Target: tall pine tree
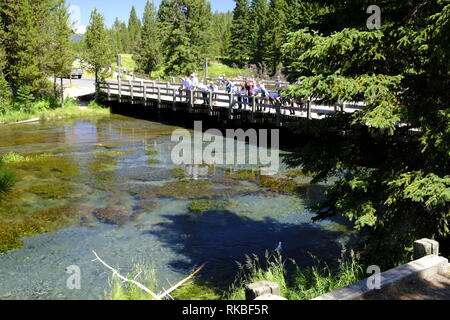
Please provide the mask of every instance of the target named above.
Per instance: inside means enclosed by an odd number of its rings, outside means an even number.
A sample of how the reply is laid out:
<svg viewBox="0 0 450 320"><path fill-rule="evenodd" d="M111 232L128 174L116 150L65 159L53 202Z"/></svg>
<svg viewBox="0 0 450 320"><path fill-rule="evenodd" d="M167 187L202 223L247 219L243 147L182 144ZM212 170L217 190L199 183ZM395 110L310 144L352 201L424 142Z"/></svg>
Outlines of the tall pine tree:
<svg viewBox="0 0 450 320"><path fill-rule="evenodd" d="M268 4L267 0L252 0L251 6L252 28L252 33L251 31L252 39L251 45L252 49L252 60L261 70L264 56L265 40L264 42L267 25L268 9Z"/></svg>
<svg viewBox="0 0 450 320"><path fill-rule="evenodd" d="M286 40L287 30L287 16L288 8L286 0L271 0L270 3L266 29L264 37L264 60L269 69L270 73L273 75L280 71L282 60L282 54L281 49Z"/></svg>
<svg viewBox="0 0 450 320"><path fill-rule="evenodd" d="M233 20L231 28L231 37L230 58L235 61L241 65L243 65L250 60L251 55L252 33L252 25L250 21L251 20L250 7L249 0L235 0L236 4L235 8L233 12Z"/></svg>
<svg viewBox="0 0 450 320"><path fill-rule="evenodd" d="M142 33L135 60L136 60L139 70L151 76L152 72L156 70L162 61L162 56L159 30L156 18L156 9L153 2L147 1L144 12Z"/></svg>
<svg viewBox="0 0 450 320"><path fill-rule="evenodd" d="M133 5L130 14L128 25L128 32L129 42L128 53L135 53L139 40L140 42L142 25L140 19L138 18L136 10L134 6Z"/></svg>
<svg viewBox="0 0 450 320"><path fill-rule="evenodd" d="M71 71L74 58L71 49L71 41L72 29L70 23L70 15L64 0L57 0L56 5L52 12L50 23L50 30L53 39L50 43L48 58L48 63L47 67L49 71L54 77L55 82L57 77L63 78L68 75ZM61 94L62 104L64 107L64 96L63 87L61 87ZM55 96L57 96L56 87L55 85Z"/></svg>
<svg viewBox="0 0 450 320"><path fill-rule="evenodd" d="M98 88L99 80L103 79L106 71L110 66L113 59L113 55L111 51L108 35L104 22L104 17L95 9L91 12L90 23L87 29L84 40L85 45L84 58L88 64L90 70L95 74L96 92L96 98L98 98Z"/></svg>

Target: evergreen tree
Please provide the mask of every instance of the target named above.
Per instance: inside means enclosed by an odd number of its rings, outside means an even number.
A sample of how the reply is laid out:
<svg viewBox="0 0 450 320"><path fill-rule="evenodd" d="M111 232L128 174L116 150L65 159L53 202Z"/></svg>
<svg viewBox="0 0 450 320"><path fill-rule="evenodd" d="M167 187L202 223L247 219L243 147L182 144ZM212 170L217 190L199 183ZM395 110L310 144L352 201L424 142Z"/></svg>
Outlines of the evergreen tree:
<svg viewBox="0 0 450 320"><path fill-rule="evenodd" d="M221 57L226 57L229 55L231 34L231 27L233 16L231 12L223 13L215 12L212 17L211 43L210 48L210 55L214 57L220 56Z"/></svg>
<svg viewBox="0 0 450 320"><path fill-rule="evenodd" d="M198 56L191 44L187 28L188 22L188 8L184 6L184 2L181 0L173 0L172 5L178 9L171 12L174 14L170 31L170 35L166 40L166 73L173 76L190 74L198 68Z"/></svg>
<svg viewBox="0 0 450 320"><path fill-rule="evenodd" d="M271 74L276 74L281 67L282 59L281 47L286 42L287 26L287 14L288 8L286 0L271 0L270 3L266 29L264 37L264 60L268 67Z"/></svg>
<svg viewBox="0 0 450 320"><path fill-rule="evenodd" d="M141 38L141 33L142 25L137 15L136 10L134 6L132 6L129 19L128 26L129 47L128 48L129 52L127 53L135 53L138 43L139 42Z"/></svg>
<svg viewBox="0 0 450 320"><path fill-rule="evenodd" d="M211 27L212 17L211 4L205 0L184 0L183 5L187 10L186 30L190 41L192 51L197 58L199 64L203 61L205 57L209 56L210 46L212 39Z"/></svg>
<svg viewBox="0 0 450 320"><path fill-rule="evenodd" d="M106 71L110 66L113 59L113 54L112 54L108 37L104 22L104 17L95 9L91 12L90 23L87 29L84 40L85 44L84 58L88 64L90 70L95 74L96 92L96 99L98 96L98 88L99 80L104 78Z"/></svg>
<svg viewBox="0 0 450 320"><path fill-rule="evenodd" d="M28 86L35 93L40 94L42 89L47 82L44 71L45 67L49 36L46 32L49 21L51 6L51 2L48 0L35 1L27 0L11 0L0 2L0 28L2 35L2 43L4 47L4 54L6 59L5 70L5 76L15 93L22 86Z"/></svg>
<svg viewBox="0 0 450 320"><path fill-rule="evenodd" d="M161 46L159 36L159 30L156 18L156 9L153 2L147 1L144 12L142 33L136 56L136 60L139 70L151 76L151 72L155 71L162 61Z"/></svg>
<svg viewBox="0 0 450 320"><path fill-rule="evenodd" d="M70 74L74 58L71 49L71 41L72 29L70 23L70 15L65 4L65 0L58 0L52 12L52 17L50 27L50 31L53 40L49 43L52 45L48 48L49 54L47 55L48 61L47 67L49 71L54 77L55 81L57 77L62 78ZM64 94L62 86L61 91L62 106L64 106ZM55 85L55 97L57 96L56 87Z"/></svg>
<svg viewBox="0 0 450 320"><path fill-rule="evenodd" d="M112 46L113 48L113 52L119 54L124 52L124 45L122 39L122 23L118 20L120 19L116 18L113 25L111 29L111 40L113 44Z"/></svg>
<svg viewBox="0 0 450 320"><path fill-rule="evenodd" d="M383 22L380 30L368 30L366 26L367 15L363 11L360 18L354 13L365 7L366 1L334 3L331 20L342 22L334 25L334 32L323 34L305 29L292 34L282 49L292 70L301 76L301 86L292 86L285 94L297 97L314 97L331 104L349 101L365 101L365 109L352 114L342 113L320 120L302 122L295 126L306 139L297 154L289 157L291 165L301 165L306 172L315 174L314 182L324 181L331 177L338 178L326 192L327 199L316 207L319 213L316 219L322 219L338 214L350 219L361 233L370 263L390 267L409 258L406 249L418 238L450 239L450 89L449 65L450 57L450 6L448 2L436 0L415 4L399 0L383 2ZM355 28L355 20L360 22Z"/></svg>
<svg viewBox="0 0 450 320"><path fill-rule="evenodd" d="M233 20L231 28L231 38L230 57L237 62L242 65L248 61L251 57L251 53L252 33L250 20L251 20L249 0L235 0L236 4L235 8L233 12Z"/></svg>
<svg viewBox="0 0 450 320"><path fill-rule="evenodd" d="M267 0L252 0L251 6L252 28L252 33L251 31L252 39L251 46L253 50L251 54L253 62L257 64L261 69L262 65L264 56L265 42L264 42L267 25L268 8L269 9Z"/></svg>

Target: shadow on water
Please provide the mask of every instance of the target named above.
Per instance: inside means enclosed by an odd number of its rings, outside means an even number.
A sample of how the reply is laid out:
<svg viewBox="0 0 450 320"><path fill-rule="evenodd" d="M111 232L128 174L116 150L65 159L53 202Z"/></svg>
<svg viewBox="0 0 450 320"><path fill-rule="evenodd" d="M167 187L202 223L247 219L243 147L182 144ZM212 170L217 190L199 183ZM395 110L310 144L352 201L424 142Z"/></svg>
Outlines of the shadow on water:
<svg viewBox="0 0 450 320"><path fill-rule="evenodd" d="M237 261L244 262L245 256L255 254L263 258L266 251L272 252L281 241L283 248L282 254L285 259L294 259L299 267L312 266L313 260L312 255L322 260L331 262L341 255L342 246L339 241L342 237L343 233L323 229L320 225L309 223L297 224L281 223L271 218L267 217L260 221L254 220L229 211L210 211L202 214L189 213L175 216L169 215L165 217L168 221L153 226L151 230L143 231L143 235L149 235L156 236L162 244L186 258L174 260L169 263L169 267L177 271L186 273L192 271L194 266L198 266L206 262L206 267L197 277L199 283L205 282L218 287L228 287L235 277L238 271Z"/></svg>

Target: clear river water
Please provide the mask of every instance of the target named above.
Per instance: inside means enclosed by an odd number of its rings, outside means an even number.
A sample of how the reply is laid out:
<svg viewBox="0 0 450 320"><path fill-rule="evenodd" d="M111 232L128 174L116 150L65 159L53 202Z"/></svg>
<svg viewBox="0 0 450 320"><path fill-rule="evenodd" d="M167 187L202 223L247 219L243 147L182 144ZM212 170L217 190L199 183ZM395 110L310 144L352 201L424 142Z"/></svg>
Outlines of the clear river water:
<svg viewBox="0 0 450 320"><path fill-rule="evenodd" d="M274 250L281 241L283 257L295 259L299 266L312 265L310 253L325 260L339 256L342 245L348 240L348 228L336 221L310 222L314 215L307 206L323 198L324 185L309 185L310 178L303 175L294 179L301 187L294 193L282 192L257 183L245 169L258 169L250 167L235 169L218 166L187 167L174 165L171 160L171 151L175 143L170 140L175 127L159 123L114 115L105 118L66 120L0 127L0 155L16 153L28 158L9 164L20 178L11 195L0 204L0 225L43 223L44 228L18 240L24 243L9 251L0 255L0 299L104 299L109 287L111 272L94 259L92 250L96 251L102 259L125 274L130 273L134 264L141 263L155 269L158 282L164 288L182 279L204 262L208 264L198 277L221 283L231 283L237 272L236 261L243 262L246 254L264 255L265 250ZM192 201L200 199L220 200L226 207L199 213L189 210ZM81 272L81 289L69 289L67 267L77 265Z"/></svg>

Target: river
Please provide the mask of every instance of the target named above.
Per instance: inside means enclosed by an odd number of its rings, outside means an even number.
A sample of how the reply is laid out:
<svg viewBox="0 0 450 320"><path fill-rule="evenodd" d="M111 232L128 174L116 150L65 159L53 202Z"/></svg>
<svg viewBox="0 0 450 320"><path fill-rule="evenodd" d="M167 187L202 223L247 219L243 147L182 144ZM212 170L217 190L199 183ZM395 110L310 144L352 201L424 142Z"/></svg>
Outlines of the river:
<svg viewBox="0 0 450 320"><path fill-rule="evenodd" d="M198 278L220 283L230 283L236 274L238 261L243 262L246 254L264 255L265 250L274 250L281 241L283 249L283 257L295 259L300 267L312 264L309 252L323 259L335 258L348 238L347 228L335 221L311 222L313 215L306 207L323 198L324 185L311 185L307 177L296 178L302 186L295 194L267 190L248 177L231 174L227 168L217 166L202 166L196 170L195 181L191 175L192 169L172 164L170 152L175 143L170 140L175 127L159 123L114 115L105 118L66 120L0 127L0 155L18 153L29 159L9 164L21 178L12 193L0 206L0 224L9 225L15 223L43 225L41 231L17 241L24 241L14 250L0 255L0 299L103 299L108 291L111 272L94 259L92 249L109 264L120 269L121 273L129 274L136 262L154 268L160 287L166 287L182 279L202 263L208 262ZM188 209L194 199L219 199L225 207L195 214ZM75 290L67 286L69 266L77 266L81 272L81 287Z"/></svg>

